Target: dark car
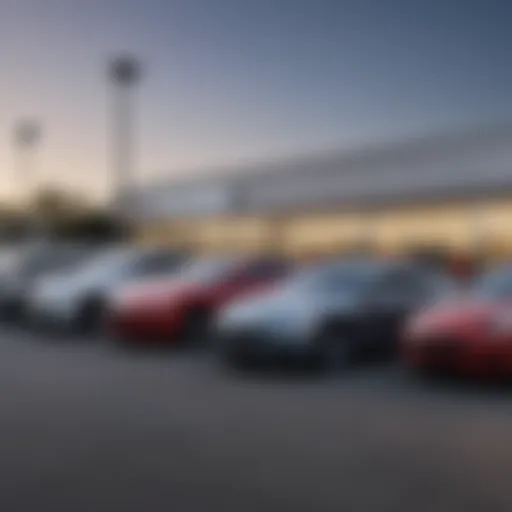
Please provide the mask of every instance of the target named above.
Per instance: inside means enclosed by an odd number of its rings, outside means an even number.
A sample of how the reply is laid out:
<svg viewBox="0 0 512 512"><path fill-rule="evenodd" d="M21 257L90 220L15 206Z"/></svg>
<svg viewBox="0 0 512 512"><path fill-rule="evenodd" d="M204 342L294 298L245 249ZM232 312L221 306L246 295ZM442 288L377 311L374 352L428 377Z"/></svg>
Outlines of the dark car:
<svg viewBox="0 0 512 512"><path fill-rule="evenodd" d="M417 265L404 263L364 260L348 261L344 260L325 263L300 271L273 290L244 301L235 302L220 314L217 325L218 346L223 359L232 365L243 366L261 361L276 360L298 360L316 368L339 369L358 356L373 355L389 355L395 351L404 319L413 311L432 298L439 288L447 285L447 278Z"/></svg>

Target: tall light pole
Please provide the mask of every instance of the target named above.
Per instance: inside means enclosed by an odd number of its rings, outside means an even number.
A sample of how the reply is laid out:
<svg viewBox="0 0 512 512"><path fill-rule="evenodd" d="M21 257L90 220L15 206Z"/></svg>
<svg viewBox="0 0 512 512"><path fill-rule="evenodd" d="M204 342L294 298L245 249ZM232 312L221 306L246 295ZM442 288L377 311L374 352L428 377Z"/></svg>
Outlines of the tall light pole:
<svg viewBox="0 0 512 512"><path fill-rule="evenodd" d="M22 193L23 199L26 204L28 218L26 227L28 231L27 235L37 237L39 233L40 220L35 216L30 214L29 211L35 198L36 188L35 174L36 154L37 147L40 142L42 135L42 130L40 124L33 120L25 119L18 122L14 128L14 148L16 161L15 166L16 176Z"/></svg>
<svg viewBox="0 0 512 512"><path fill-rule="evenodd" d="M113 189L114 201L119 206L125 189L132 184L134 173L134 148L133 125L131 94L133 87L140 81L141 73L140 61L131 55L121 55L112 59L109 64L109 76L114 88L113 109L113 149L112 154L113 176Z"/></svg>
<svg viewBox="0 0 512 512"><path fill-rule="evenodd" d="M21 186L29 200L32 192L35 169L35 151L42 137L42 130L40 125L36 121L30 120L21 120L15 125L14 132L14 142L16 157L16 168L17 178L22 181Z"/></svg>

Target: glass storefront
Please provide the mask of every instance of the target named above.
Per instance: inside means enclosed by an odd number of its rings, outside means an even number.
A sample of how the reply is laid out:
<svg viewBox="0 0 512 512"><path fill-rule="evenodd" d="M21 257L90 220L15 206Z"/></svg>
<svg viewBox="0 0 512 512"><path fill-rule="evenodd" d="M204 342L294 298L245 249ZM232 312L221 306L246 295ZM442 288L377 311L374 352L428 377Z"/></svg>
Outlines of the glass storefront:
<svg viewBox="0 0 512 512"><path fill-rule="evenodd" d="M141 241L153 243L167 243L202 251L246 251L277 250L298 256L312 253L335 254L353 250L363 246L372 248L375 252L385 254L397 254L420 248L438 248L450 253L479 253L490 258L504 258L512 256L512 200L476 200L456 203L432 204L386 208L364 212L318 212L291 214L274 218L263 216L242 217L228 216L153 223L143 226L139 232Z"/></svg>

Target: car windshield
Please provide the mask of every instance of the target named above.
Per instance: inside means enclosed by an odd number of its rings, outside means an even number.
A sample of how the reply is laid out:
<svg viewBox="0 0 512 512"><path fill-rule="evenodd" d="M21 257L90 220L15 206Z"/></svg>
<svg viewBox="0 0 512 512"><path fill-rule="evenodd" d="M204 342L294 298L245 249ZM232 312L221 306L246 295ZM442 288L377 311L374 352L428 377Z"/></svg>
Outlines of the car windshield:
<svg viewBox="0 0 512 512"><path fill-rule="evenodd" d="M137 251L122 249L116 249L101 253L95 257L78 272L74 275L80 279L91 280L96 280L107 279L111 277L120 275L137 262L140 255Z"/></svg>
<svg viewBox="0 0 512 512"><path fill-rule="evenodd" d="M23 272L27 275L36 275L61 269L69 268L74 266L81 262L87 256L88 252L80 247L57 247L55 248L45 248L44 250L29 254L23 264Z"/></svg>
<svg viewBox="0 0 512 512"><path fill-rule="evenodd" d="M378 272L378 266L374 264L368 264L353 262L346 262L342 263L330 263L305 269L292 276L284 286L290 290L320 292L337 292L353 294L362 292L366 289Z"/></svg>
<svg viewBox="0 0 512 512"><path fill-rule="evenodd" d="M443 273L437 273L433 273L425 276L428 280L430 293L430 301L441 301L454 299L458 297L463 293L464 289L461 283L449 276Z"/></svg>
<svg viewBox="0 0 512 512"><path fill-rule="evenodd" d="M512 269L508 269L504 270L497 270L485 275L476 281L472 287L471 292L474 297L487 300L512 299Z"/></svg>
<svg viewBox="0 0 512 512"><path fill-rule="evenodd" d="M0 273L6 273L11 272L15 269L19 268L20 258L22 253L19 248L8 248L3 250L0 254Z"/></svg>
<svg viewBox="0 0 512 512"><path fill-rule="evenodd" d="M222 278L228 272L234 267L235 263L233 259L219 258L205 258L190 262L182 271L180 277L188 281L201 282L212 282Z"/></svg>

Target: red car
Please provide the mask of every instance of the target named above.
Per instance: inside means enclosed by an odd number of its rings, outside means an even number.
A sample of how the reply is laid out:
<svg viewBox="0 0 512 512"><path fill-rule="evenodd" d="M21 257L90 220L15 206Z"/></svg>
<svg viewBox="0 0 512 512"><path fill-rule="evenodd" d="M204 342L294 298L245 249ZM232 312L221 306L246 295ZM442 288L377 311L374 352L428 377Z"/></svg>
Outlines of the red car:
<svg viewBox="0 0 512 512"><path fill-rule="evenodd" d="M217 310L234 299L270 286L288 273L290 267L282 261L271 258L219 258L198 259L189 263L174 276L163 280L148 281L119 290L112 297L109 305L107 323L110 334L118 341L128 343L154 341L169 342L183 340L201 340L206 337L213 318Z"/></svg>
<svg viewBox="0 0 512 512"><path fill-rule="evenodd" d="M465 293L458 298L440 303L419 313L411 319L406 328L402 348L402 355L405 363L411 367L420 371L449 373L477 377L512 378L512 268L493 271L482 277Z"/></svg>

